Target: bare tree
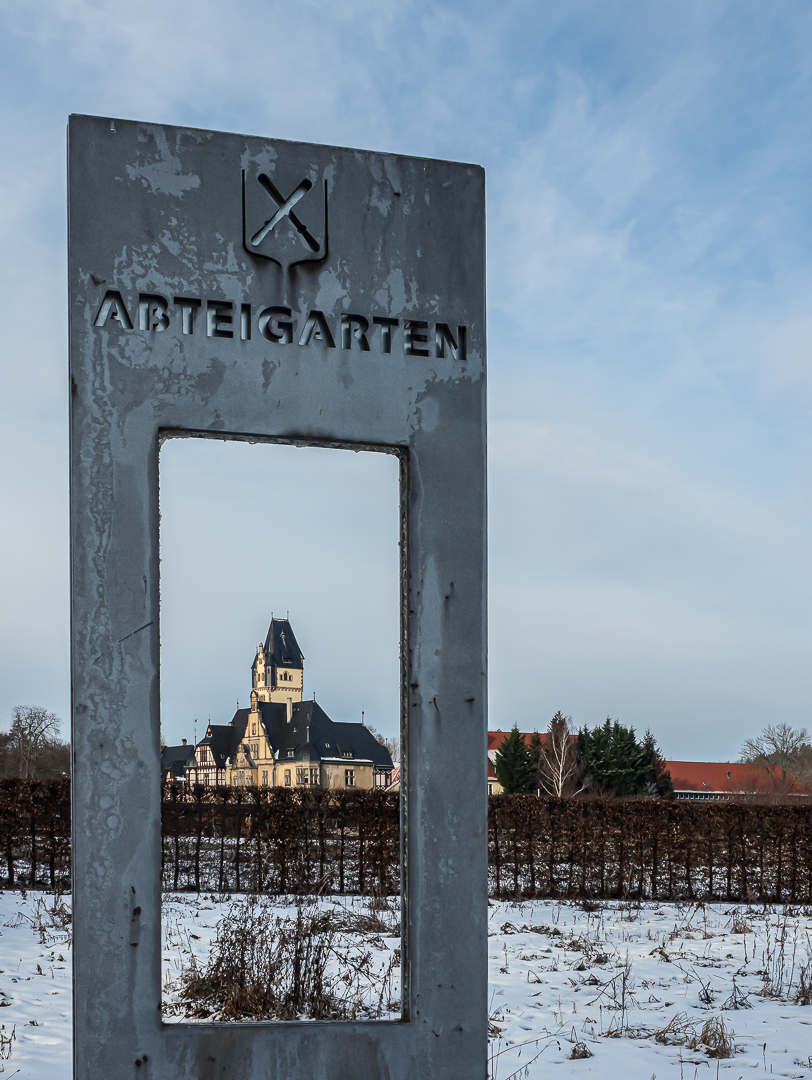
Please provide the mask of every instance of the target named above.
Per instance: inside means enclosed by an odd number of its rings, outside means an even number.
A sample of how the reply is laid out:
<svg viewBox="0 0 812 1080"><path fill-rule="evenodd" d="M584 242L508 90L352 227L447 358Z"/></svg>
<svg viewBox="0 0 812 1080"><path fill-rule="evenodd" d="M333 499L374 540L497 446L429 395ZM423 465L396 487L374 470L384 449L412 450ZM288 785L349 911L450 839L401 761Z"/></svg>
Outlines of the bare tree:
<svg viewBox="0 0 812 1080"><path fill-rule="evenodd" d="M545 794L560 798L568 797L582 790L580 783L583 772L583 763L577 747L577 741L572 730L572 718L558 711L551 720L544 741L539 740L538 784L541 791Z"/></svg>
<svg viewBox="0 0 812 1080"><path fill-rule="evenodd" d="M13 710L13 719L10 732L9 746L17 760L17 774L24 779L32 779L36 773L37 761L43 751L57 743L60 721L56 715L40 707L30 706L15 706Z"/></svg>
<svg viewBox="0 0 812 1080"><path fill-rule="evenodd" d="M399 760L399 740L396 738L386 737L370 724L364 724L367 729L375 738L377 742L385 747L389 752L393 762Z"/></svg>
<svg viewBox="0 0 812 1080"><path fill-rule="evenodd" d="M781 770L782 782L786 782L787 772L794 772L809 743L809 734L806 728L794 728L784 722L776 725L767 725L757 738L747 740L743 743L740 754L741 762L778 766Z"/></svg>

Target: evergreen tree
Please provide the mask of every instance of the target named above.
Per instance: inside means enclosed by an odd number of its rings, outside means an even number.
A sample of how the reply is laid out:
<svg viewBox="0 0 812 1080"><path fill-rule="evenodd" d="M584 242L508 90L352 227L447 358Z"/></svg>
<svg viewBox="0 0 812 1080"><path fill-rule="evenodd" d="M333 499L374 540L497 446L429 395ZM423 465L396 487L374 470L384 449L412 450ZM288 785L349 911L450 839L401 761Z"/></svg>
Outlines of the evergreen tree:
<svg viewBox="0 0 812 1080"><path fill-rule="evenodd" d="M642 745L643 759L646 772L646 782L649 794L667 798L674 798L674 788L670 773L665 767L664 760L651 731L647 729Z"/></svg>
<svg viewBox="0 0 812 1080"><path fill-rule="evenodd" d="M494 766L497 778L507 794L521 794L530 793L536 790L536 780L537 764L532 751L524 742L515 724L509 735L502 743L496 753Z"/></svg>
<svg viewBox="0 0 812 1080"><path fill-rule="evenodd" d="M647 732L642 744L638 741L633 728L607 718L604 724L589 730L585 727L578 733L578 747L585 760L587 769L595 786L616 796L623 797L648 794L669 797L673 794L673 786L663 764L662 756L651 733Z"/></svg>

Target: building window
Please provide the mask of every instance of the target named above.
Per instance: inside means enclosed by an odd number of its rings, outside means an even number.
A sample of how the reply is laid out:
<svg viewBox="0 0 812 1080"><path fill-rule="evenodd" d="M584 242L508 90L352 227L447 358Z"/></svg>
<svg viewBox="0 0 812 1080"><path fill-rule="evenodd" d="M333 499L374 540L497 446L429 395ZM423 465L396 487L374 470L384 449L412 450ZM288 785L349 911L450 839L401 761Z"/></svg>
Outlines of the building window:
<svg viewBox="0 0 812 1080"><path fill-rule="evenodd" d="M309 782L309 769L299 767L296 771L296 778L297 784L307 785Z"/></svg>
<svg viewBox="0 0 812 1080"><path fill-rule="evenodd" d="M263 769L262 774L262 786L268 786L268 771Z"/></svg>
<svg viewBox="0 0 812 1080"><path fill-rule="evenodd" d="M318 767L312 767L310 770L310 781L311 785L319 786L319 771Z"/></svg>
<svg viewBox="0 0 812 1080"><path fill-rule="evenodd" d="M294 749L288 749L287 754L288 757L291 758L294 756Z"/></svg>
<svg viewBox="0 0 812 1080"><path fill-rule="evenodd" d="M345 786L350 787L355 785L355 774L354 769L345 769Z"/></svg>
<svg viewBox="0 0 812 1080"><path fill-rule="evenodd" d="M285 786L291 786L291 770L287 768L284 772L284 780Z"/></svg>

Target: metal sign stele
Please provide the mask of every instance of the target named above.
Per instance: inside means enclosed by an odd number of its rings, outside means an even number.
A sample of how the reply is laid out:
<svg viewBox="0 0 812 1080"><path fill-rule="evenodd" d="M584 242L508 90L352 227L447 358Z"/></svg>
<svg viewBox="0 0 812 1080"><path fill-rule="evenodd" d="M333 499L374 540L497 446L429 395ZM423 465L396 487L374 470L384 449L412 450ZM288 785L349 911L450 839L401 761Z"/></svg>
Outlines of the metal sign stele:
<svg viewBox="0 0 812 1080"><path fill-rule="evenodd" d="M69 123L69 224L73 745L74 1063L76 1079L358 1080L484 1080L487 1069L486 875L486 656L484 175L477 166L77 115ZM405 751L402 809L403 1016L393 1021L161 1024L158 461L163 439L189 435L373 450L397 454L401 462L402 548L401 734Z"/></svg>

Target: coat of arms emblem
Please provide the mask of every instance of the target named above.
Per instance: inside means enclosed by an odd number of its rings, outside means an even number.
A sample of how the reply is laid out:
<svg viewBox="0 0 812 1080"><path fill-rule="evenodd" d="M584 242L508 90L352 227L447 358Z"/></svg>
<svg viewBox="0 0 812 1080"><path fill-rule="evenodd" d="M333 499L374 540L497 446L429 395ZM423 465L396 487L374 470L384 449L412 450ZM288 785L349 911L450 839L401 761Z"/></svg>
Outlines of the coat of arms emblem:
<svg viewBox="0 0 812 1080"><path fill-rule="evenodd" d="M284 268L304 263L318 263L326 259L328 251L328 233L327 182L316 174L293 176L293 182L280 176L279 171L259 168L254 171L244 170L242 175L243 193L243 240L245 249L253 256L274 262Z"/></svg>

